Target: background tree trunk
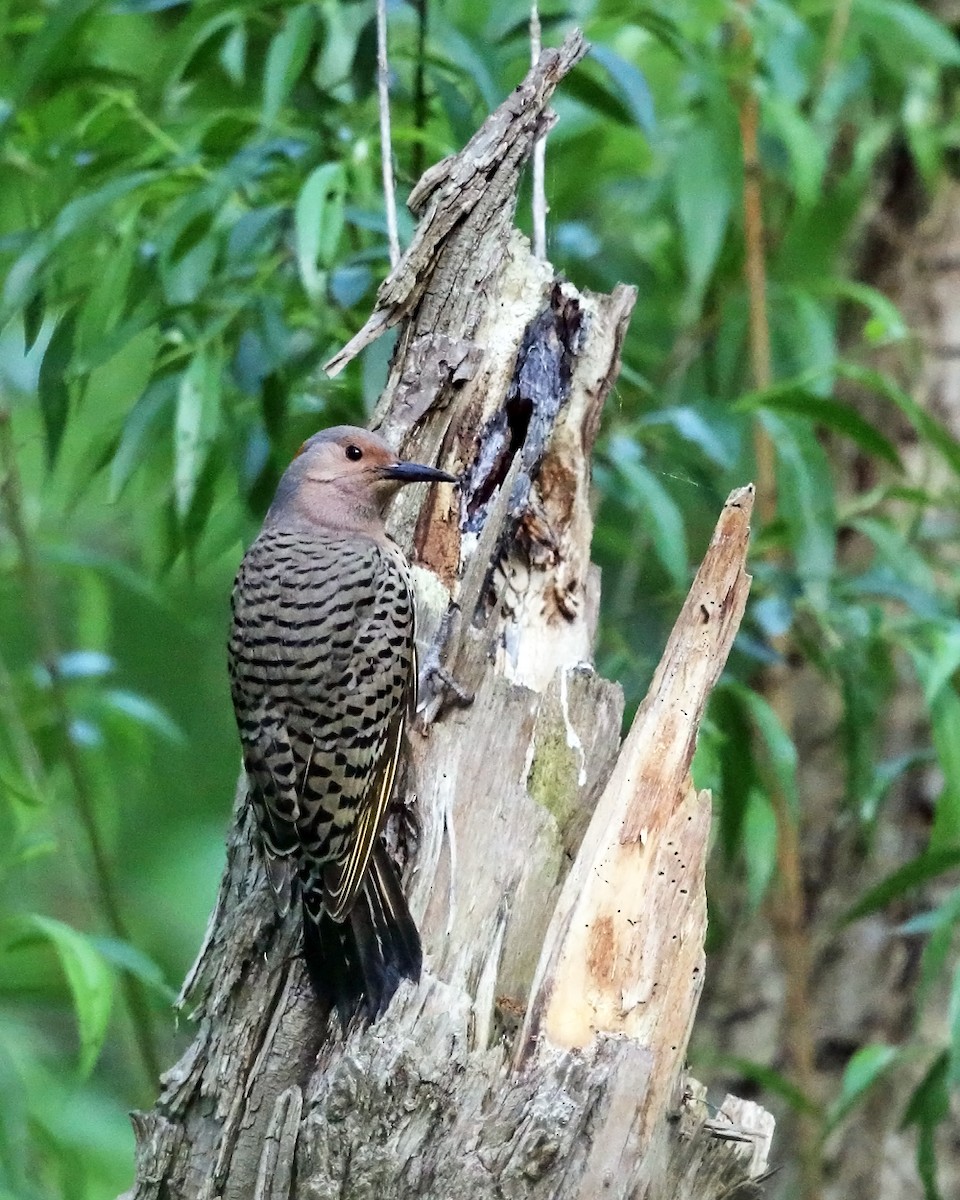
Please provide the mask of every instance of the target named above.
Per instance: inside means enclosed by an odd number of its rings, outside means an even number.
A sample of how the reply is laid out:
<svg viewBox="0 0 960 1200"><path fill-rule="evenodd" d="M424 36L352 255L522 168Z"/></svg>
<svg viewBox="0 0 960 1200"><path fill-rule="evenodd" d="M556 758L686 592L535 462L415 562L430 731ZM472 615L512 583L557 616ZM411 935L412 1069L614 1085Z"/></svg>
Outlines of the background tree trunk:
<svg viewBox="0 0 960 1200"><path fill-rule="evenodd" d="M815 1035L816 1101L837 1093L852 1054L867 1044L900 1045L914 1028L930 1047L943 1041L950 1022L950 976L937 979L918 1009L923 942L902 930L909 918L937 907L956 885L956 875L948 872L851 925L839 925L854 896L861 894L926 849L944 774L935 761L907 773L892 786L884 804L885 820L867 855L862 831L844 809L844 756L838 733L840 697L808 663L794 667L791 680L803 813L803 870L813 954L809 1020ZM948 177L930 198L905 151L890 155L874 186L876 200L863 234L855 277L890 297L912 332L911 343L876 349L866 363L887 373L956 436L960 436L960 184ZM785 987L776 937L761 913L749 920L730 920L728 943L714 955L695 1041L706 1051L780 1066L783 1060ZM895 1200L919 1200L925 1194L916 1169L916 1131L903 1123L910 1097L927 1068L919 1054L886 1077L866 1101L860 1117L836 1129L824 1143L824 1200L864 1196ZM895 442L911 485L949 494L949 474L939 458L894 407L847 384L841 394ZM929 719L918 682L904 656L896 665L878 756L888 762L925 744ZM838 438L829 446L845 496L860 497L878 484L876 463ZM956 1137L957 1105L936 1135L937 1176L942 1196L960 1196L960 1145ZM774 1098L780 1153L789 1164L796 1116L781 1098ZM777 1190L789 1194L791 1172L788 1165ZM852 558L862 549L852 537L843 549ZM732 909L729 890L716 901L720 910Z"/></svg>
<svg viewBox="0 0 960 1200"><path fill-rule="evenodd" d="M602 406L619 367L619 349L636 294L624 286L605 296L580 292L534 258L512 224L519 171L551 119L545 108L556 84L586 50L577 34L541 60L461 153L429 170L410 198L421 221L412 245L382 288L374 316L329 367L333 373L389 326L400 326L391 374L373 424L403 451L463 473L460 495L403 495L393 515L393 532L416 562L424 675L405 779L389 831L425 945L428 967L418 988L404 987L377 1025L342 1032L316 1005L299 958L296 920L278 920L262 874L241 781L223 883L203 949L184 987L198 1024L194 1043L166 1076L154 1111L137 1115L138 1169L132 1197L360 1197L643 1196L698 1200L751 1194L765 1167L773 1122L759 1108L730 1098L711 1120L699 1085L683 1079L683 1060L703 980L704 867L710 807L688 778L698 721L739 624L749 585L744 566L753 489L732 494L643 706L621 747L622 693L590 667L599 593L599 575L590 563L589 461Z"/></svg>

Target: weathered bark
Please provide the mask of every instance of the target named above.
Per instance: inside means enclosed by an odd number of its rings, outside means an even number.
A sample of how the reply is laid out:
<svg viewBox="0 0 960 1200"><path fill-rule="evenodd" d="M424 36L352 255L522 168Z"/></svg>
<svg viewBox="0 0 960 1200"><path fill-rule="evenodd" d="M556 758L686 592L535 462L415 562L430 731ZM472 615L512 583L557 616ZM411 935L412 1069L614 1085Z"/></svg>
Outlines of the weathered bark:
<svg viewBox="0 0 960 1200"><path fill-rule="evenodd" d="M710 797L693 789L688 772L699 718L740 621L750 581L744 571L752 488L731 495L648 697L621 749L622 695L590 667L600 580L590 561L589 460L604 400L614 378L635 292L620 286L609 297L580 292L533 258L512 223L519 172L549 120L545 107L557 82L585 51L578 35L541 61L461 153L429 171L411 199L422 219L415 241L384 285L371 323L331 365L333 370L390 324L401 325L392 371L374 422L396 446L464 474L455 499L403 495L394 514L394 532L418 566L423 703L389 837L402 862L429 964L419 987L405 986L377 1025L342 1031L316 1007L298 955L296 923L276 917L255 849L241 782L224 880L204 948L184 987L198 1024L193 1046L166 1076L156 1109L135 1119L139 1146L135 1197L310 1197L658 1197L695 1200L751 1194L764 1169L773 1124L761 1110L730 1099L711 1121L699 1086L682 1079L684 1054L703 978L704 868Z"/></svg>

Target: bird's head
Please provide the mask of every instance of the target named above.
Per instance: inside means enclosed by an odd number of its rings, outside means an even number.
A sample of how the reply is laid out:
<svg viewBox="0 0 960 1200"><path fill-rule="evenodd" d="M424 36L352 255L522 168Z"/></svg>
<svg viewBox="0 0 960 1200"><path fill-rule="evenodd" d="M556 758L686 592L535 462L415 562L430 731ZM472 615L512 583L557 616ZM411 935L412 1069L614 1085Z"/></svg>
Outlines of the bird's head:
<svg viewBox="0 0 960 1200"><path fill-rule="evenodd" d="M456 477L431 466L401 460L382 438L366 430L349 426L338 426L317 432L305 442L281 480L267 519L280 517L292 511L313 523L334 528L379 530L390 501L403 484L418 482L458 482Z"/></svg>

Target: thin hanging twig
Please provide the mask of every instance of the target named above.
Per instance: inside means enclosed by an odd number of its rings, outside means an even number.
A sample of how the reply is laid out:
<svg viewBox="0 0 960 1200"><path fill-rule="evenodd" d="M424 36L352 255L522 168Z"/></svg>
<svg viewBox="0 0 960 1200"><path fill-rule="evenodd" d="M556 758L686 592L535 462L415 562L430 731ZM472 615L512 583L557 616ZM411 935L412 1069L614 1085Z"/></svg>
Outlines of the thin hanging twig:
<svg viewBox="0 0 960 1200"><path fill-rule="evenodd" d="M545 185L545 136L541 136L534 144L532 159L532 193L533 251L534 256L542 260L546 258L546 225L547 205ZM537 0L532 0L530 20L531 65L535 65L540 57L542 45L542 33Z"/></svg>
<svg viewBox="0 0 960 1200"><path fill-rule="evenodd" d="M391 131L389 101L389 72L387 52L387 33L386 0L377 0L377 48L379 117L381 141L381 160L386 218L391 268L397 267L400 257L394 175L393 171Z"/></svg>

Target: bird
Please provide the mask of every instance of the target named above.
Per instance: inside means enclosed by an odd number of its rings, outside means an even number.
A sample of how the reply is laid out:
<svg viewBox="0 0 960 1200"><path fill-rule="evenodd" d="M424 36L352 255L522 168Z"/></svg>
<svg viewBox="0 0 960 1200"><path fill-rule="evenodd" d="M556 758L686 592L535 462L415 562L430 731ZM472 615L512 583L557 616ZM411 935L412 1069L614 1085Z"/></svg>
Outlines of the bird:
<svg viewBox="0 0 960 1200"><path fill-rule="evenodd" d="M402 979L419 980L423 957L420 937L382 834L417 688L413 590L407 561L385 530L385 513L399 487L418 482L458 483L457 477L434 467L402 460L380 436L357 427L338 426L317 432L305 442L281 478L260 532L243 557L232 592L228 661L231 692L264 865L281 915L285 915L299 892L306 968L315 992L346 1023L358 1015L374 1021L383 1014Z"/></svg>

